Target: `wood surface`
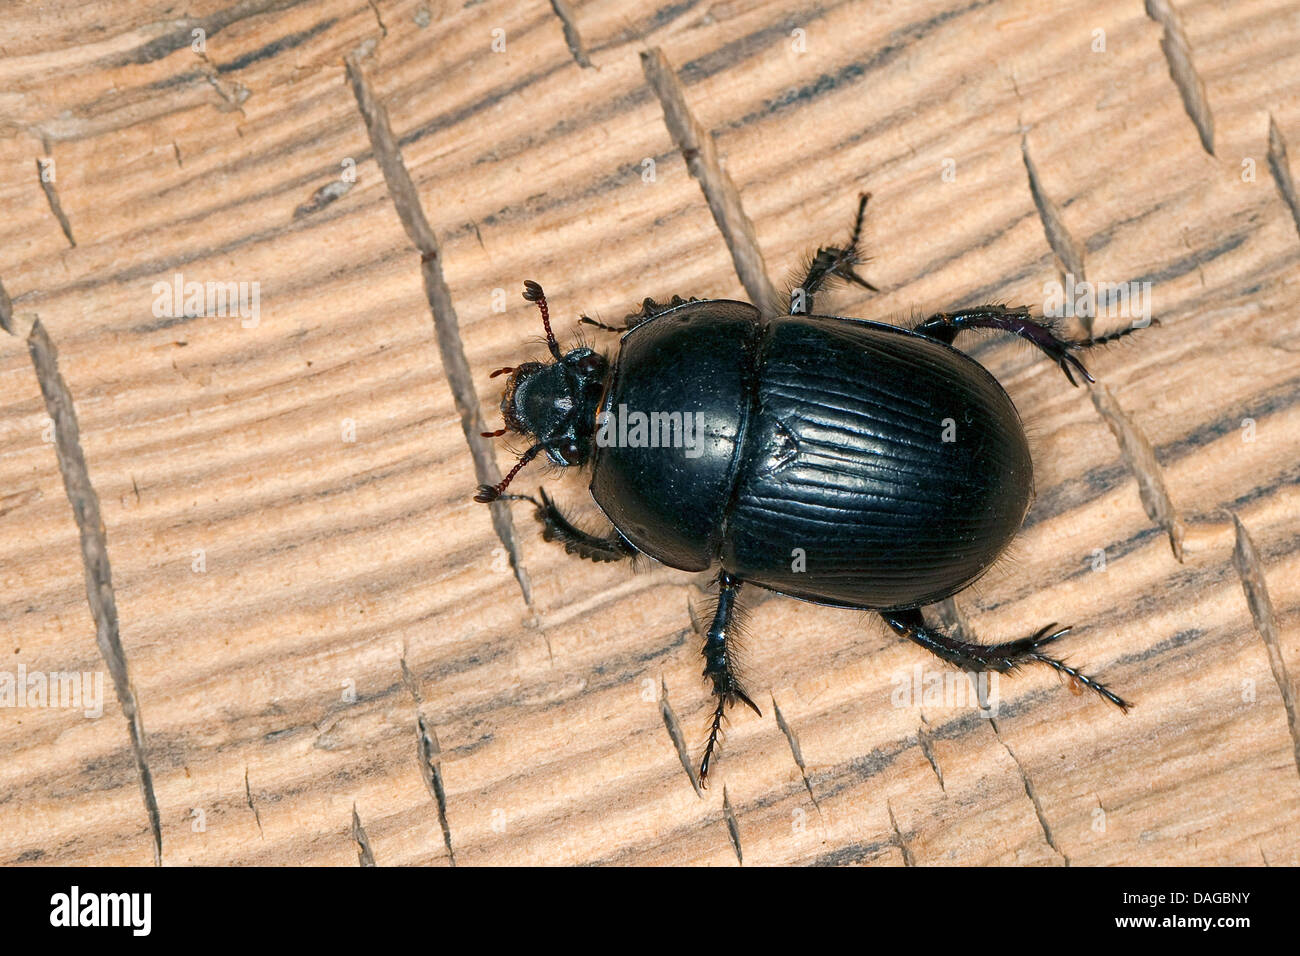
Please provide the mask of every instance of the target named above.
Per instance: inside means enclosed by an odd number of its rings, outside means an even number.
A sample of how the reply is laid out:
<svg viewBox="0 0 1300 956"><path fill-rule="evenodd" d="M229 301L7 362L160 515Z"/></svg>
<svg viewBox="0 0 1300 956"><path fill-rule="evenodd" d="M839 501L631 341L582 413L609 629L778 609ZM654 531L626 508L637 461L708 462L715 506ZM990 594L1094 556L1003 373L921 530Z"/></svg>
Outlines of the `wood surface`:
<svg viewBox="0 0 1300 956"><path fill-rule="evenodd" d="M576 864L1300 864L1300 201L1300 7L1294 0L851 3L436 0L106 0L8 5L0 27L0 426L0 671L101 673L104 715L50 707L0 708L0 862L12 864ZM711 704L687 607L708 614L707 576L579 562L543 540L527 508L474 504L473 487L510 467L510 449L476 435L499 424L497 368L537 354L538 318L518 292L526 277L544 283L563 339L582 311L615 321L648 296L745 297L785 285L805 254L846 234L859 191L871 191L865 273L883 292L841 289L823 304L839 314L895 321L990 300L1042 306L1045 285L1062 277L1151 282L1155 326L1086 357L1099 384L1078 389L1024 344L990 337L959 340L1003 381L1033 432L1038 496L1011 558L935 615L985 642L1023 636L1054 620L1074 625L1064 655L1135 701L1129 716L1033 667L1003 682L995 719L962 705L894 706L899 676L938 665L869 616L750 593L746 663L763 718L736 710L710 790L691 781ZM260 318L154 316L154 285L185 280L260 283ZM591 521L583 476L529 467L518 485L546 488Z"/></svg>

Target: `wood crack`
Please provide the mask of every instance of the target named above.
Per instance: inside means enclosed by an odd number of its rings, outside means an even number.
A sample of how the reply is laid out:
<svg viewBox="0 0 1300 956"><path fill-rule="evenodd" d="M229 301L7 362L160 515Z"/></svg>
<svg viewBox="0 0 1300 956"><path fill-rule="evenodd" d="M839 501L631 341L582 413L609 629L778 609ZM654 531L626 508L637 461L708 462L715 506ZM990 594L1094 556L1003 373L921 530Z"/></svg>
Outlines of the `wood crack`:
<svg viewBox="0 0 1300 956"><path fill-rule="evenodd" d="M352 808L352 815L351 834L357 846L358 859L360 867L373 867L377 865L366 832L360 820L355 801Z"/></svg>
<svg viewBox="0 0 1300 956"><path fill-rule="evenodd" d="M724 815L730 840L739 863L743 866L743 855L737 818L730 802L727 788L724 783L723 794L724 799L723 804Z"/></svg>
<svg viewBox="0 0 1300 956"><path fill-rule="evenodd" d="M436 805L442 835L450 866L456 866L456 862L447 812L447 797L441 771L441 751L435 728L425 717L422 711L423 699L418 688L418 683L403 657L400 662L403 679L416 705L416 718L417 741L421 774L426 786Z"/></svg>
<svg viewBox="0 0 1300 956"><path fill-rule="evenodd" d="M551 0L551 5L556 15L560 19L566 44L575 62L582 68L594 68L594 64L590 61L577 28L573 11L567 0Z"/></svg>
<svg viewBox="0 0 1300 956"><path fill-rule="evenodd" d="M56 456L80 538L88 601L96 627L96 641L110 673L127 725L142 794L152 832L155 865L161 865L162 841L160 817L147 758L144 730L121 639L105 531L98 498L89 477L86 461L79 439L79 427L71 393L58 368L57 350L39 318L35 318L26 339L48 414L54 423ZM11 316L6 328L13 326Z"/></svg>
<svg viewBox="0 0 1300 956"><path fill-rule="evenodd" d="M422 278L435 329L435 335L443 366L461 422L479 484L496 485L501 477L492 448L481 433L486 430L471 372L460 335L458 319L440 264L440 250L396 141L385 106L376 99L361 68L356 52L345 58L345 69L396 212L406 233L420 254ZM525 601L531 607L531 590L507 501L497 501L489 505L493 527L506 552Z"/></svg>
<svg viewBox="0 0 1300 956"><path fill-rule="evenodd" d="M1018 770L1027 796L1032 804L1046 842L1061 858L1066 866L1070 865L1069 857L1059 847L1047 820L1045 812L1036 790L1025 768L1014 751L1002 736L998 727L996 719L990 718L989 722L998 740L1002 744Z"/></svg>
<svg viewBox="0 0 1300 956"><path fill-rule="evenodd" d="M1297 688L1288 673L1279 640L1279 628L1272 602L1267 589L1263 566L1248 531L1236 513L1232 513L1236 536L1233 564L1241 580L1247 604L1250 609L1255 629L1265 645L1272 673L1279 690L1286 713L1297 771L1300 774L1300 719L1297 706Z"/></svg>
<svg viewBox="0 0 1300 956"><path fill-rule="evenodd" d="M247 805L254 815L259 830L259 834L264 840L264 832L260 818L260 814L254 802L251 790L248 767L246 765L245 772L245 792Z"/></svg>
<svg viewBox="0 0 1300 956"><path fill-rule="evenodd" d="M317 212L348 193L353 186L352 182L340 179L334 179L317 189L308 200L297 207L292 215L294 221Z"/></svg>
<svg viewBox="0 0 1300 956"><path fill-rule="evenodd" d="M922 712L920 716L921 722L917 733L920 749L930 765L943 792L946 793L946 788L943 776L934 751L933 738L929 730L929 723Z"/></svg>
<svg viewBox="0 0 1300 956"><path fill-rule="evenodd" d="M948 597L934 605L937 616L942 626L958 639L970 643L980 643L974 635L964 614L956 602L954 597Z"/></svg>
<svg viewBox="0 0 1300 956"><path fill-rule="evenodd" d="M1027 172L1031 194L1049 244L1058 260L1064 284L1066 274L1072 275L1077 283L1085 281L1085 273L1083 247L1076 241L1066 226L1060 208L1043 187L1035 164L1028 149L1027 138L1022 136L1022 157ZM1093 315L1079 315L1078 318L1089 338L1093 333Z"/></svg>
<svg viewBox="0 0 1300 956"><path fill-rule="evenodd" d="M905 867L912 867L916 865L912 852L899 827L890 802L887 798L887 809L892 830L894 845L900 850Z"/></svg>
<svg viewBox="0 0 1300 956"><path fill-rule="evenodd" d="M704 798L694 767L694 763L684 738L679 720L669 701L666 681L661 675L661 686L660 709L662 720L689 780L698 797Z"/></svg>
<svg viewBox="0 0 1300 956"><path fill-rule="evenodd" d="M1183 542L1186 526L1178 514L1170 496L1161 469L1149 440L1129 418L1106 385L1098 384L1090 387L1090 393L1094 406L1110 428L1119 443L1122 456L1137 480L1142 504L1149 518L1166 530L1175 559L1183 562Z"/></svg>
<svg viewBox="0 0 1300 956"><path fill-rule="evenodd" d="M368 0L368 4L374 14L377 23L381 31L382 37L387 37L388 32L377 4L375 0Z"/></svg>
<svg viewBox="0 0 1300 956"><path fill-rule="evenodd" d="M221 103L218 107L219 111L224 112L238 111L246 120L247 116L242 105L251 95L251 91L241 83L235 81L229 86L220 79L220 70L208 57L206 53L201 52L197 54L205 68L202 72L204 77L209 85L219 96Z"/></svg>
<svg viewBox="0 0 1300 956"><path fill-rule="evenodd" d="M69 218L63 208L56 187L53 160L47 151L47 155L36 160L39 181L52 213L58 222L62 231L71 247L76 247Z"/></svg>
<svg viewBox="0 0 1300 956"><path fill-rule="evenodd" d="M1269 119L1268 160L1270 170L1282 198L1289 208L1298 233L1300 235L1300 202L1291 173L1288 159L1286 143L1271 113Z"/></svg>
<svg viewBox="0 0 1300 956"><path fill-rule="evenodd" d="M811 785L798 739L793 730L786 721L774 695L772 695L772 701L776 721L779 728L785 736L794 759L798 767L806 790L820 817L821 810Z"/></svg>
<svg viewBox="0 0 1300 956"><path fill-rule="evenodd" d="M657 47L640 53L643 71L647 81L660 100L667 129L681 151L691 175L699 181L709 207L731 254L737 273L752 303L765 312L784 312L779 297L768 275L752 222L745 213L735 184L721 165L712 134L701 127L690 111L679 79L661 50Z"/></svg>
<svg viewBox="0 0 1300 956"><path fill-rule="evenodd" d="M1203 82L1192 61L1189 43L1179 14L1168 0L1146 0L1146 11L1149 17L1165 29L1160 43L1169 66L1171 76L1182 98L1185 109L1196 128L1203 147L1209 155L1214 156L1214 125Z"/></svg>
<svg viewBox="0 0 1300 956"><path fill-rule="evenodd" d="M17 332L13 323L13 313L12 300L5 289L2 281L0 281L0 328L12 335L16 335Z"/></svg>

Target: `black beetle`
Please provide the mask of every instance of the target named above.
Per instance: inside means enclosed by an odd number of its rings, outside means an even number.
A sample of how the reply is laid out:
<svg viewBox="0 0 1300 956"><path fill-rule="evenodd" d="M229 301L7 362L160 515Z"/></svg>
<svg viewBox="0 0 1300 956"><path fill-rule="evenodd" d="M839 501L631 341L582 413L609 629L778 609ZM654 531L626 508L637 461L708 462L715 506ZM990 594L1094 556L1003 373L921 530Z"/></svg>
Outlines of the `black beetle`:
<svg viewBox="0 0 1300 956"><path fill-rule="evenodd" d="M813 295L836 276L877 291L852 268L862 261L859 240L868 194L862 194L849 244L818 249L803 281L790 294L788 314L766 314L748 302L673 298L666 306L649 299L617 329L583 316L583 322L623 334L615 362L584 346L562 354L551 329L546 298L539 284L526 281L524 296L539 306L552 361L496 370L510 375L501 404L506 431L531 437L533 443L499 484L479 486L476 501L494 502L523 466L543 451L557 466L592 466L591 494L615 530L602 537L573 525L547 496L504 495L533 502L547 538L594 562L645 555L679 570L699 572L718 565L719 601L702 650L717 703L699 773L705 783L726 706L740 701L759 711L737 680L733 642L737 594L745 582L814 603L877 611L892 630L964 670L1008 672L1027 662L1045 663L1127 711L1128 704L1105 686L1041 650L1070 630L1049 625L1030 637L992 645L965 643L925 624L920 608L964 590L990 568L1020 528L1033 496L1032 462L1022 423L1010 397L984 367L951 344L966 329L994 329L1020 336L1053 358L1075 386L1074 372L1094 382L1073 351L1127 335L1133 328L1082 342L1065 340L1049 322L1032 319L1028 309L991 305L935 315L910 329L863 320L812 314Z"/></svg>

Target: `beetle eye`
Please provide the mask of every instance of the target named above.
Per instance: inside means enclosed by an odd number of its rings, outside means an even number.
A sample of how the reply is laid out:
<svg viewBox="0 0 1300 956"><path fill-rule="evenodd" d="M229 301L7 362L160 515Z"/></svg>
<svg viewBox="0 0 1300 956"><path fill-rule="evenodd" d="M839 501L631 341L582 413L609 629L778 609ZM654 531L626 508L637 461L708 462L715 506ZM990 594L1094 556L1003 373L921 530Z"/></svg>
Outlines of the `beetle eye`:
<svg viewBox="0 0 1300 956"><path fill-rule="evenodd" d="M581 373L590 374L600 370L605 364L605 359L599 353L590 353L578 361L578 369Z"/></svg>

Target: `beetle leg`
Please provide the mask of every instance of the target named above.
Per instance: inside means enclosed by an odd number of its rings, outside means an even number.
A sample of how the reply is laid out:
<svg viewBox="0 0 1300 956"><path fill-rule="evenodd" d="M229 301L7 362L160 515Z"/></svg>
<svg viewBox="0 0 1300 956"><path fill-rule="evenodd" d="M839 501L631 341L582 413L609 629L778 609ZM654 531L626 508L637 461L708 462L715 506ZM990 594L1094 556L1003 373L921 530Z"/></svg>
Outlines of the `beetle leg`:
<svg viewBox="0 0 1300 956"><path fill-rule="evenodd" d="M585 315L581 316L579 321L583 324L588 324L607 331L621 333L628 331L649 320L671 309L700 299L693 297L685 299L675 294L667 304L661 304L649 297L645 298L639 310L626 316L622 327L614 326L591 318Z"/></svg>
<svg viewBox="0 0 1300 956"><path fill-rule="evenodd" d="M539 489L540 501L529 495L502 495L502 500L528 500L535 508L538 521L543 525L543 540L562 542L567 553L574 554L597 563L618 561L635 556L638 552L616 529L611 536L603 537L589 533L577 527L566 517L543 490Z"/></svg>
<svg viewBox="0 0 1300 956"><path fill-rule="evenodd" d="M609 332L620 333L627 331L626 325L622 327L611 325L592 318L584 314L579 319L579 323L590 325Z"/></svg>
<svg viewBox="0 0 1300 956"><path fill-rule="evenodd" d="M815 295L829 278L836 276L855 283L873 292L879 292L878 288L854 272L853 266L865 261L859 243L865 211L870 193L861 193L859 199L859 205L850 241L846 247L822 247L817 250L802 282L790 292L789 314L812 314Z"/></svg>
<svg viewBox="0 0 1300 956"><path fill-rule="evenodd" d="M1074 374L1075 370L1089 383L1096 381L1073 352L1085 348L1116 340L1135 331L1139 326L1133 326L1105 335L1082 341L1072 341L1061 338L1050 323L1031 318L1027 307L1009 307L998 305L990 305L951 313L938 313L921 323L913 330L950 345L961 330L973 328L984 328L1004 331L1027 340L1055 361L1073 385L1078 385Z"/></svg>
<svg viewBox="0 0 1300 956"><path fill-rule="evenodd" d="M742 701L761 717L761 712L741 687L737 678L734 655L735 651L736 598L744 581L723 570L718 576L719 590L718 605L712 623L707 632L703 652L706 664L703 674L712 680L715 695L718 699L699 773L700 786L707 788L707 778L721 728L721 722L728 705Z"/></svg>
<svg viewBox="0 0 1300 956"><path fill-rule="evenodd" d="M913 641L942 659L965 670L1008 673L1027 663L1042 663L1050 666L1076 683L1091 689L1126 712L1130 704L1099 682L1058 659L1043 654L1040 649L1068 633L1069 627L1057 629L1055 624L1048 625L1030 637L991 645L974 644L951 637L926 625L919 609L879 612L885 621L897 634Z"/></svg>

